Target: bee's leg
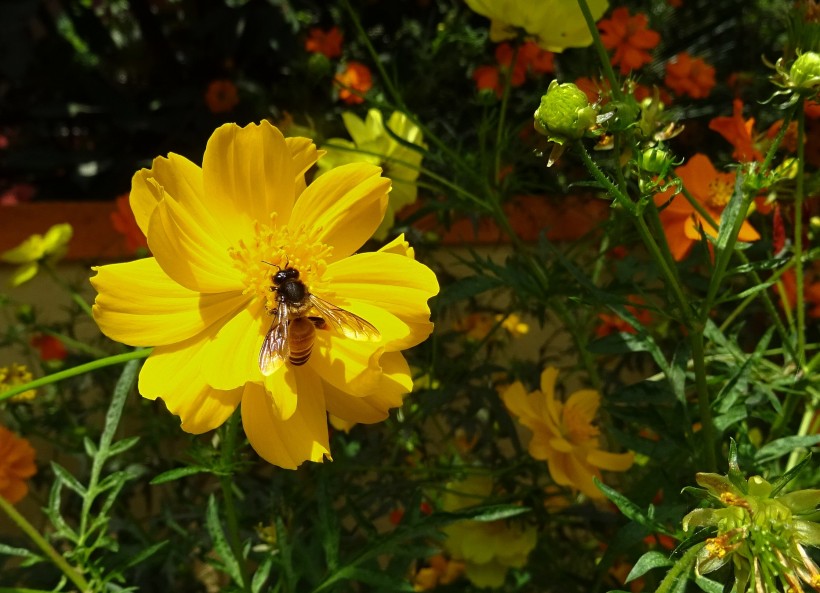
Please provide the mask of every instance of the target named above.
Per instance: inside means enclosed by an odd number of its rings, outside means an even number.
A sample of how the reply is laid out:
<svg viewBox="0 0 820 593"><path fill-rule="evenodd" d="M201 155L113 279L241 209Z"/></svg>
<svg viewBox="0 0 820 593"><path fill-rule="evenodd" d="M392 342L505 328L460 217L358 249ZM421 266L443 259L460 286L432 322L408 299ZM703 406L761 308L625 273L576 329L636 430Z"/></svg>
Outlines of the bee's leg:
<svg viewBox="0 0 820 593"><path fill-rule="evenodd" d="M326 321L322 318L317 316L308 316L309 319L313 324L316 329L323 330L327 329L327 325Z"/></svg>

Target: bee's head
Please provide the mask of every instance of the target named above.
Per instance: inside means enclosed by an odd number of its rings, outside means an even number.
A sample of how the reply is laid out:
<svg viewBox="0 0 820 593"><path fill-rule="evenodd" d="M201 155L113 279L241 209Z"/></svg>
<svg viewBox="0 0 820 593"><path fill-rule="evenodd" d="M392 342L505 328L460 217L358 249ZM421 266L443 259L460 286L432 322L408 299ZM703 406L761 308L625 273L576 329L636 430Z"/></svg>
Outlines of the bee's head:
<svg viewBox="0 0 820 593"><path fill-rule="evenodd" d="M273 276L273 281L276 286L280 285L289 280L297 280L299 277L299 271L294 268L286 267L283 269L279 269Z"/></svg>

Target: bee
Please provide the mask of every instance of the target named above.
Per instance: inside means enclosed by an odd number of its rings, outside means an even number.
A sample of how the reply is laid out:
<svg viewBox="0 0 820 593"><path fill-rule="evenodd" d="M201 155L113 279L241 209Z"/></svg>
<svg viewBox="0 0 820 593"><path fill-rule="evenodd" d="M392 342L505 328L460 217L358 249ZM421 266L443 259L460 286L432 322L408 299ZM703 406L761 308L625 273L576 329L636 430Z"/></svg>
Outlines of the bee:
<svg viewBox="0 0 820 593"><path fill-rule="evenodd" d="M378 341L382 336L377 328L363 318L330 303L309 292L300 275L298 270L286 264L284 268L276 267L277 271L272 277L273 284L271 290L276 292L277 307L271 312L273 318L260 350L258 362L261 372L267 376L275 372L287 360L294 366L304 365L310 358L316 334L316 329L326 329L330 326L342 335L358 340ZM319 315L308 315L314 311Z"/></svg>

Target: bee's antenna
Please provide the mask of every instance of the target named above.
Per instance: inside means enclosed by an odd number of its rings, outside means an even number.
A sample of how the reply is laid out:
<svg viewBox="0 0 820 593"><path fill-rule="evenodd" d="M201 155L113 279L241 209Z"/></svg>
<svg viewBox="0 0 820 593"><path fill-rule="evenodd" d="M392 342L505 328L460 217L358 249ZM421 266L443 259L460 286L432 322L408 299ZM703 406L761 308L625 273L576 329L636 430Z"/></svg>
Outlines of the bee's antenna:
<svg viewBox="0 0 820 593"><path fill-rule="evenodd" d="M261 262L271 266L277 268L277 270L281 271L282 268L279 266L275 264L273 264L264 260L261 260ZM287 263L286 266L287 268Z"/></svg>

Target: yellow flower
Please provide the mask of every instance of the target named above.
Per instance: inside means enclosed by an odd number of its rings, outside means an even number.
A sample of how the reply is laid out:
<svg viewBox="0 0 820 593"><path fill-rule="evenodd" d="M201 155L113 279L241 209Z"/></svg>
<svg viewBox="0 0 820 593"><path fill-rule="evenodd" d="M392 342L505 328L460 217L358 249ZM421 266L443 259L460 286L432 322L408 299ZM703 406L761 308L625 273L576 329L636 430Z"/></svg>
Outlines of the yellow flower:
<svg viewBox="0 0 820 593"><path fill-rule="evenodd" d="M501 396L508 410L517 416L520 422L534 433L529 445L529 452L536 459L547 461L552 478L557 484L578 489L590 498L603 499L603 494L595 487L592 477L601 478L600 469L611 471L625 471L632 466L634 453L614 454L600 450L599 429L592 425L600 403L600 397L597 391L586 389L571 394L565 403L556 400L554 391L558 370L549 366L541 375L541 390L527 394L522 384L517 382L508 387Z"/></svg>
<svg viewBox="0 0 820 593"><path fill-rule="evenodd" d="M0 425L0 496L13 504L23 499L29 490L26 480L36 474L37 470L35 463L35 451L26 438L19 437L4 427Z"/></svg>
<svg viewBox="0 0 820 593"><path fill-rule="evenodd" d="M393 113L385 126L381 112L377 109L370 109L364 121L351 112L342 113L342 118L353 142L338 138L330 138L322 148L328 152L318 163L319 175L343 164L362 162L380 166L384 169L384 175L393 181L393 185L384 219L374 234L376 239L384 240L394 223L395 213L405 206L414 203L417 197L416 181L418 177L422 159L422 152L407 147L396 140L391 133L411 144L415 144L421 148L425 147L420 129L409 120L406 115L398 111Z"/></svg>
<svg viewBox="0 0 820 593"><path fill-rule="evenodd" d="M355 254L381 222L391 181L380 176L380 168L362 163L340 166L306 187L304 175L319 155L309 138L284 138L278 129L264 122L242 128L230 123L217 129L208 142L201 167L174 153L135 174L129 200L154 257L96 268L92 283L99 293L92 311L99 326L110 338L135 346L156 346L139 374L139 391L148 399L162 398L171 412L181 417L183 430L197 434L219 427L240 403L244 428L251 445L267 462L287 468L329 456L327 413L352 422L373 423L384 419L412 388L410 369L400 351L423 341L432 330L427 300L439 290L434 273L414 259L412 250L401 236L377 252ZM311 355L296 366L287 353L267 365L260 354L279 305L288 312L273 278L282 270L297 270L305 291L374 325L378 333L370 341L348 338L316 311L290 312L290 320L314 314L315 338Z"/></svg>
<svg viewBox="0 0 820 593"><path fill-rule="evenodd" d="M73 232L71 225L63 223L52 226L45 235L35 234L29 237L18 246L0 254L0 260L18 265L9 282L12 287L16 287L32 279L37 273L41 262L55 263L65 255L68 243L72 236Z"/></svg>
<svg viewBox="0 0 820 593"><path fill-rule="evenodd" d="M0 395L13 387L27 383L33 380L33 376L26 366L13 363L7 367L0 367ZM12 396L9 400L15 402L27 401L34 399L36 395L36 390L31 389Z"/></svg>
<svg viewBox="0 0 820 593"><path fill-rule="evenodd" d="M592 37L578 5L574 0L490 0L466 0L469 7L476 12L491 19L490 40L495 43L516 37L519 29L524 29L529 39L534 40L542 49L555 52L561 52L568 47L586 47L592 43ZM588 4L593 17L596 21L602 17L608 6L608 0L588 0Z"/></svg>
<svg viewBox="0 0 820 593"><path fill-rule="evenodd" d="M472 583L479 587L498 587L503 584L508 568L524 566L530 553L537 543L537 533L535 527L518 522L503 520L485 522L466 520L451 524L443 530L447 538L444 542L444 546L453 559L465 561L465 574ZM473 475L460 482L447 484L447 492L442 501L442 508L446 511L455 511L487 503L492 494L493 484L490 477Z"/></svg>
<svg viewBox="0 0 820 593"><path fill-rule="evenodd" d="M529 327L527 323L522 322L520 317L517 314L513 313L505 317L503 315L499 314L495 316L496 322L501 321L501 326L509 332L513 338L517 338L527 334L529 331Z"/></svg>

